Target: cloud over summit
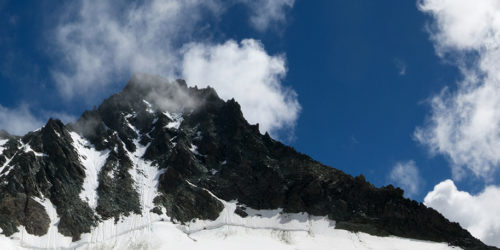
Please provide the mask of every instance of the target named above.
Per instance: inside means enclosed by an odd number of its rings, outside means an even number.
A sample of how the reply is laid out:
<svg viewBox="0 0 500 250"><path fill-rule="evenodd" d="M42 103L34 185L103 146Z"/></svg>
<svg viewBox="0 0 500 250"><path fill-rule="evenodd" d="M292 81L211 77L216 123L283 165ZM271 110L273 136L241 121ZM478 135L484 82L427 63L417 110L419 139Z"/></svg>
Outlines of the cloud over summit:
<svg viewBox="0 0 500 250"><path fill-rule="evenodd" d="M297 100L297 94L291 89L282 86L281 81L286 74L285 60L282 55L271 56L266 53L262 44L252 39L247 39L239 43L231 41L219 45L191 44L187 46L183 61L183 74L189 84L196 84L202 87L211 86L215 88L223 99L230 99L234 97L240 104L245 117L252 123L259 123L262 132L271 132L288 127L293 127L298 117L301 107Z"/></svg>
<svg viewBox="0 0 500 250"><path fill-rule="evenodd" d="M87 93L85 98L103 98L92 94L121 83L135 72L140 72L161 75L171 79L185 78L189 84L201 86L212 85L224 99L235 98L241 105L245 116L251 123L260 123L262 130L271 132L284 128L293 128L298 116L300 109L295 92L282 84L286 71L284 55L269 55L259 41L252 39L243 40L240 44L232 40L224 42L212 41L211 25L217 25L218 18L233 5L242 4L249 10L249 23L256 29L262 32L267 31L272 24L285 22L285 12L294 5L294 0L261 0L257 1L237 0L230 1L216 0L203 1L199 0L148 0L138 3L128 4L113 0L94 2L82 0L74 4L70 4L66 12L76 14L64 17L54 30L56 53L60 60L52 69L52 75L62 96L67 100L82 98L79 93Z"/></svg>

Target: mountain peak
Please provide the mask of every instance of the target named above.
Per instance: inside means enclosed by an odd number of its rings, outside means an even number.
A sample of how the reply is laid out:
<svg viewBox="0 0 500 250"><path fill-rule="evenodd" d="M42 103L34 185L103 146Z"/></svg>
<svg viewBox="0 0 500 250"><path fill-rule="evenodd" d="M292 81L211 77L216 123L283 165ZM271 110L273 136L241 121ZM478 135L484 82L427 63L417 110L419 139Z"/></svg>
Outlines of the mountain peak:
<svg viewBox="0 0 500 250"><path fill-rule="evenodd" d="M52 243L62 247L75 246L71 241L91 241L103 226L121 225L128 229L123 232L138 230L125 223L129 220L140 221L149 229L154 223L165 223L185 233L189 239L195 232L228 226L246 227L255 222L263 223L270 218L278 218L272 228L286 231L290 227L311 232L311 225L319 219L329 222L326 231L343 229L352 232L361 232L379 236L396 236L429 241L443 242L469 249L483 249L487 247L455 223L450 222L437 212L420 203L404 198L402 190L391 186L377 188L365 180L363 176L353 177L338 170L324 165L260 132L257 125L250 125L244 118L239 104L233 99L226 101L220 99L212 88L190 88L182 79L171 82L157 76L136 74L130 80L124 90L106 99L98 108L84 112L77 122L66 126L57 120L50 119L42 130L30 133L21 138L12 138L1 146L5 148L0 156L0 226L7 237L25 228L30 233L46 238L50 231L71 239L68 243ZM14 208L23 203L30 204L31 214ZM42 219L36 228L31 223L34 215ZM301 219L287 225L295 217Z"/></svg>
<svg viewBox="0 0 500 250"><path fill-rule="evenodd" d="M12 135L11 135L5 130L4 129L0 129L0 139L6 139L12 137Z"/></svg>
<svg viewBox="0 0 500 250"><path fill-rule="evenodd" d="M122 92L125 93L131 93L141 96L146 96L152 92L161 91L159 92L166 93L170 89L173 91L178 88L178 89L187 90L187 85L184 80L180 79L174 81L170 81L158 75L147 74L143 73L135 73L130 79L127 83L125 87Z"/></svg>

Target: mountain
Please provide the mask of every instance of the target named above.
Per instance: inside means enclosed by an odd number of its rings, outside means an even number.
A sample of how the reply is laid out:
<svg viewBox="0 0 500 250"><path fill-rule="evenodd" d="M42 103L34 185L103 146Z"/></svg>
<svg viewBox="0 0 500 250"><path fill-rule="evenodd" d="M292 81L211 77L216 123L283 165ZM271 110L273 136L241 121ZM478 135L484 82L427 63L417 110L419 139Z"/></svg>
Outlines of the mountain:
<svg viewBox="0 0 500 250"><path fill-rule="evenodd" d="M324 165L260 132L258 125L250 125L244 118L239 105L235 100L223 101L212 88L201 89L188 87L183 80L170 82L157 76L138 74L133 76L123 90L107 99L98 107L85 112L73 125L50 119L44 127L20 137L10 135L4 131L0 133L0 243L3 249L35 248L40 249L67 248L113 249L276 249L497 249L485 245L455 223L449 221L436 211L422 204L403 197L403 190L389 186L378 188L367 182L363 176L353 177L338 170Z"/></svg>

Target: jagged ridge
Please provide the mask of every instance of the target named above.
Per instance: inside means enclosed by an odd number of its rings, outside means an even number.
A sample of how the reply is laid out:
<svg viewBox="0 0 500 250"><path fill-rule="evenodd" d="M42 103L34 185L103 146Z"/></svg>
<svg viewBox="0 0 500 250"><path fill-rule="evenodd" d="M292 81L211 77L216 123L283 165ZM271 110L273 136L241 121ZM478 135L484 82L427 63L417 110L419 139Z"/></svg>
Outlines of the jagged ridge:
<svg viewBox="0 0 500 250"><path fill-rule="evenodd" d="M0 161L0 227L5 235L12 235L21 224L30 234L45 235L49 227L48 215L36 199L48 198L56 206L60 221L57 227L60 233L78 240L82 233L88 233L98 222L111 218L118 220L131 214L142 214L145 209L161 214L165 211L176 223L188 223L194 219L216 220L224 206L214 195L225 201L237 200L239 204L234 212L242 217L249 216L245 209L282 209L286 213L306 212L314 216L325 216L337 222L336 228L384 236L390 235L448 243L468 249L483 249L488 248L456 223L451 223L436 211L421 204L404 198L402 190L391 186L376 188L365 180L363 176L353 177L333 168L326 166L259 132L258 125L248 125L237 102L221 100L213 89L188 88L185 82L180 80L170 83L156 76L135 75L122 91L105 100L98 108L84 112L76 123L66 125L51 119L42 129L20 137L13 137L4 132L0 136L6 139ZM96 178L96 201L82 200L82 191L86 186L86 169L75 145L77 140L88 141L84 147L99 152L106 152L104 161ZM139 160L148 162L159 171L157 192L150 208L144 208L136 177L141 174L134 167Z"/></svg>

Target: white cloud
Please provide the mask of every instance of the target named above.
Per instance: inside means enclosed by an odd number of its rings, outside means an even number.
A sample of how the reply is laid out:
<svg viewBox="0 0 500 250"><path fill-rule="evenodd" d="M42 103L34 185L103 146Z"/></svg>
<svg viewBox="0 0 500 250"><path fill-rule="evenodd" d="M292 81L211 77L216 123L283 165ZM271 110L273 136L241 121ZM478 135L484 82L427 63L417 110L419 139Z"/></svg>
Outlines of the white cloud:
<svg viewBox="0 0 500 250"><path fill-rule="evenodd" d="M27 132L34 130L43 126L43 121L34 116L26 105L22 105L18 107L11 109L4 107L0 105L0 129L3 129L14 135L23 135Z"/></svg>
<svg viewBox="0 0 500 250"><path fill-rule="evenodd" d="M469 192L459 191L452 180L445 180L434 187L434 190L427 194L424 200L424 204L437 210L450 220L458 223L469 231L474 236L478 238L487 244L500 247L500 213L497 211L500 211L500 187L492 186L488 186L480 193L472 196Z"/></svg>
<svg viewBox="0 0 500 250"><path fill-rule="evenodd" d="M187 1L179 0L157 0L145 1L143 5L124 5L117 1L83 1L78 4L71 5L72 9L67 12L77 11L77 17L67 16L57 28L55 32L55 41L61 61L53 70L53 75L63 96L70 98L79 93L91 93L117 82L118 77L129 77L132 73L137 71L171 76L175 74L177 60L179 56L174 44L189 39L190 34L195 33L194 29L199 23L202 16L201 12L207 10L214 14L220 9L214 1L196 0Z"/></svg>
<svg viewBox="0 0 500 250"><path fill-rule="evenodd" d="M298 102L296 93L292 90L282 86L281 81L286 73L285 59L281 55L273 56L268 55L264 49L262 44L252 39L246 39L239 44L234 41L229 41L223 44L217 45L191 44L186 47L183 62L183 75L189 83L204 87L209 85L215 88L223 99L230 99L234 97L240 104L247 120L252 123L259 123L262 132L267 131L271 132L287 127L293 127L298 117L301 108Z"/></svg>
<svg viewBox="0 0 500 250"><path fill-rule="evenodd" d="M212 85L224 99L234 98L241 104L245 117L252 123L260 123L263 131L274 131L281 128L292 127L298 117L300 108L294 91L282 86L281 82L286 73L284 56L280 55L274 56L268 55L260 43L251 39L242 41L240 46L232 40L218 45L210 42L210 32L203 33L212 27L205 26L205 18L217 19L225 11L238 2L250 7L251 21L258 30L265 30L270 23L285 21L285 6L293 7L293 0L261 0L257 1L237 0L228 1L216 0L146 0L141 5L124 3L112 0L96 2L83 0L69 6L67 13L76 13L63 19L55 31L55 45L60 62L51 70L62 95L68 99L77 97L83 99L101 98L102 90L114 84L121 84L135 72L141 72L160 75L172 79L185 77L189 85L195 83L200 86Z"/></svg>
<svg viewBox="0 0 500 250"><path fill-rule="evenodd" d="M422 0L419 5L420 9L434 18L430 30L438 55L446 59L452 59L460 69L464 77L463 81L459 82L457 90L451 91L446 89L431 99L432 113L426 125L416 130L415 135L416 139L424 144L428 145L432 152L445 155L451 161L454 179L460 179L470 170L474 175L489 181L500 166L500 63L500 2L495 0L472 1L468 0Z"/></svg>
<svg viewBox="0 0 500 250"><path fill-rule="evenodd" d="M173 78L179 71L177 63L182 56L178 50L184 43L198 39L209 40L211 32L206 31L212 27L206 25L205 20L219 16L231 6L236 3L240 2L248 6L251 13L251 21L259 30L265 30L270 23L284 21L285 17L285 6L293 7L293 0L261 0L257 1L237 0L230 1L214 0L147 0L140 4L125 4L117 0L95 1L81 0L70 5L65 12L73 14L64 17L56 28L54 34L54 51L58 56L59 62L52 70L54 79L63 95L67 98L71 98L83 92L92 92L117 82L117 78L137 72L153 73Z"/></svg>
<svg viewBox="0 0 500 250"><path fill-rule="evenodd" d="M280 23L285 21L286 17L285 13L287 9L292 8L294 4L294 0L240 0L249 5L251 12L250 21L254 28L260 31L264 31L268 29L270 24L275 23Z"/></svg>
<svg viewBox="0 0 500 250"><path fill-rule="evenodd" d="M400 187L404 190L407 197L414 195L419 193L420 187L422 183L422 179L416 164L413 160L405 162L399 162L394 166L389 175L389 179L395 184Z"/></svg>

